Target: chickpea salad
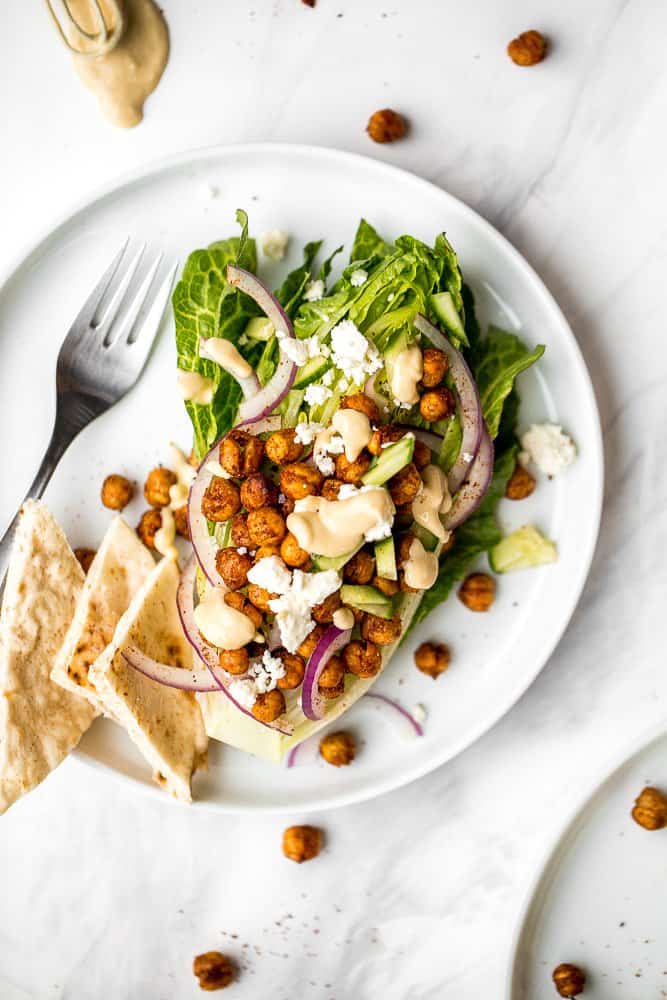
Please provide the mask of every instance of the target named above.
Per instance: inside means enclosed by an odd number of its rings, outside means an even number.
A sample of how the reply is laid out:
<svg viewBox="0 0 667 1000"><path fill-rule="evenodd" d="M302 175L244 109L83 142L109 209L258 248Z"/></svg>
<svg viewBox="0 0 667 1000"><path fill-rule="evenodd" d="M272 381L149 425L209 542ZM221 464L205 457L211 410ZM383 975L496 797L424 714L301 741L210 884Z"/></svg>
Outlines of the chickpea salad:
<svg viewBox="0 0 667 1000"><path fill-rule="evenodd" d="M257 277L258 253L244 211L237 212L241 233L190 254L173 297L178 363L178 387L193 425L196 466L187 508L193 555L180 578L179 607L184 630L203 669L199 700L209 736L275 760L341 714L367 691L414 626L446 599L480 552L494 552L496 572L555 560L555 546L531 525L503 541L493 513L518 468L516 377L542 357L543 345L529 350L516 335L493 326L483 335L454 250L443 233L430 246L407 234L390 243L362 219L341 276L332 281L333 264L342 247L318 264L322 242L305 245L302 265L289 273L275 294ZM262 244L265 256L284 257L286 238L276 231ZM133 665L149 673L151 667L139 653Z"/></svg>

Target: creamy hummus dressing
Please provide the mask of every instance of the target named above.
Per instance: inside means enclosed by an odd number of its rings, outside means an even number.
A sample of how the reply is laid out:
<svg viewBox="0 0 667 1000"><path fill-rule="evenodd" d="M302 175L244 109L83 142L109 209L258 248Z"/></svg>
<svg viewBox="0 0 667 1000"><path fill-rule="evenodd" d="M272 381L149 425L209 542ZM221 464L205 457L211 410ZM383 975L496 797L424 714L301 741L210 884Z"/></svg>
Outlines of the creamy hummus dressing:
<svg viewBox="0 0 667 1000"><path fill-rule="evenodd" d="M177 389L181 397L185 401L189 401L199 405L210 405L212 399L215 386L213 380L205 377L196 372L179 370L177 376Z"/></svg>
<svg viewBox="0 0 667 1000"><path fill-rule="evenodd" d="M320 496L309 496L296 502L294 512L287 517L287 528L296 538L300 547L310 553L330 557L345 555L363 543L365 536L381 525L392 521L395 510L389 492L381 487L362 491L347 499L330 501Z"/></svg>
<svg viewBox="0 0 667 1000"><path fill-rule="evenodd" d="M164 506L161 511L161 527L155 534L154 541L155 549L162 555L169 559L178 560L178 552L174 543L176 535L175 522L172 510L170 506Z"/></svg>
<svg viewBox="0 0 667 1000"><path fill-rule="evenodd" d="M426 590L434 584L438 576L439 564L437 554L426 551L421 541L415 538L411 544L407 560L404 566L404 576L406 584L410 587L419 590Z"/></svg>
<svg viewBox="0 0 667 1000"><path fill-rule="evenodd" d="M171 465L177 477L177 482L170 487L169 492L171 509L175 510L183 506L187 501L190 487L196 475L196 469L189 462L183 451L173 443L170 443Z"/></svg>
<svg viewBox="0 0 667 1000"><path fill-rule="evenodd" d="M194 610L194 620L203 637L214 646L228 650L240 649L255 638L256 629L251 619L225 602L225 591L219 587L209 589Z"/></svg>
<svg viewBox="0 0 667 1000"><path fill-rule="evenodd" d="M246 378L253 374L253 368L243 357L232 342L224 338L213 337L200 342L200 355L215 362L235 378L239 379Z"/></svg>
<svg viewBox="0 0 667 1000"><path fill-rule="evenodd" d="M449 536L440 519L439 514L445 513L450 509L452 501L448 490L446 477L440 468L434 465L429 465L422 472L423 487L412 503L412 514L416 523L427 529L441 541L446 541Z"/></svg>
<svg viewBox="0 0 667 1000"><path fill-rule="evenodd" d="M353 628L355 621L353 612L349 608L341 607L336 610L333 615L333 623L339 630L347 630Z"/></svg>
<svg viewBox="0 0 667 1000"><path fill-rule="evenodd" d="M369 442L372 436L372 431L369 419L365 414L352 409L340 409L335 412L331 421L331 426L343 439L346 459L350 462L355 462L362 450Z"/></svg>
<svg viewBox="0 0 667 1000"><path fill-rule="evenodd" d="M95 94L103 114L114 125L125 128L136 126L143 119L143 103L156 87L165 69L169 54L169 37L166 22L160 10L152 0L122 0L125 23L123 33L114 48L102 55L84 54L73 54L75 70L85 86ZM84 30L94 32L96 27L96 19L90 0L67 0L73 17ZM110 8L101 0L101 5L107 24L111 26L113 18ZM71 27L68 35L85 52L79 32L74 36Z"/></svg>
<svg viewBox="0 0 667 1000"><path fill-rule="evenodd" d="M423 375L423 357L420 347L414 344L400 352L395 361L391 372L390 387L393 396L397 401L407 404L413 405L420 401L417 386Z"/></svg>

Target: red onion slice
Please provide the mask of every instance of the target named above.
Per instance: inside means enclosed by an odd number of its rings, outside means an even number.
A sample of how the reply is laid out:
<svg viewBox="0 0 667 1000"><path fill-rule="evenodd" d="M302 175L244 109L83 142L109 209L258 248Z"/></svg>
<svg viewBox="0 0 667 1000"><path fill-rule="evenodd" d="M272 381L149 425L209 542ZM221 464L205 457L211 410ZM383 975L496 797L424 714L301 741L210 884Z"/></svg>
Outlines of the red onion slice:
<svg viewBox="0 0 667 1000"><path fill-rule="evenodd" d="M407 710L396 701L382 694L369 692L364 696L363 701L369 698L375 709L383 714L395 724L399 725L404 734L411 738L423 737L424 733L422 726L417 721Z"/></svg>
<svg viewBox="0 0 667 1000"><path fill-rule="evenodd" d="M261 387L258 377L254 372L248 376L240 379L231 372L228 372L238 383L246 400L252 398L260 391ZM218 363L215 358L210 355L207 350L207 345L210 339L215 338L208 338L204 339L200 339L200 345L199 350L200 356Z"/></svg>
<svg viewBox="0 0 667 1000"><path fill-rule="evenodd" d="M332 625L327 630L318 643L307 664L302 687L302 709L305 716L312 720L319 720L324 717L326 708L326 699L319 693L318 686L319 677L329 660L336 652L350 641L352 629L341 630Z"/></svg>
<svg viewBox="0 0 667 1000"><path fill-rule="evenodd" d="M257 393L240 404L238 414L238 427L253 423L267 416L279 405L294 383L297 367L295 363L281 355L275 372L267 384ZM276 298L253 273L230 263L227 268L227 279L230 285L238 288L253 299L273 324L277 332L290 339L296 339L291 321Z"/></svg>
<svg viewBox="0 0 667 1000"><path fill-rule="evenodd" d="M210 584L214 586L224 586L224 582L216 567L216 557L218 549L214 536L210 534L207 521L201 511L202 499L215 474L206 467L211 460L218 460L219 441L213 445L200 464L196 475L190 487L187 505L189 532L196 560Z"/></svg>
<svg viewBox="0 0 667 1000"><path fill-rule="evenodd" d="M479 448L482 434L483 422L480 399L473 376L465 360L461 354L426 317L419 313L415 316L414 325L431 343L447 355L457 395L457 406L462 428L462 438L459 454L448 476L448 484L451 494L456 493L466 478Z"/></svg>
<svg viewBox="0 0 667 1000"><path fill-rule="evenodd" d="M318 733L296 745L290 750L286 760L286 764L287 768L298 766L314 765L320 757L319 749L321 736Z"/></svg>
<svg viewBox="0 0 667 1000"><path fill-rule="evenodd" d="M451 508L443 517L444 526L448 530L453 530L469 518L474 511L479 507L489 487L493 475L494 449L490 436L484 426L478 453L470 470L468 479L455 496Z"/></svg>
<svg viewBox="0 0 667 1000"><path fill-rule="evenodd" d="M157 661L147 656L134 646L122 650L122 657L129 665L145 676L156 682L166 686L182 690L205 692L218 691L219 687L211 673L207 668L187 669L171 666Z"/></svg>

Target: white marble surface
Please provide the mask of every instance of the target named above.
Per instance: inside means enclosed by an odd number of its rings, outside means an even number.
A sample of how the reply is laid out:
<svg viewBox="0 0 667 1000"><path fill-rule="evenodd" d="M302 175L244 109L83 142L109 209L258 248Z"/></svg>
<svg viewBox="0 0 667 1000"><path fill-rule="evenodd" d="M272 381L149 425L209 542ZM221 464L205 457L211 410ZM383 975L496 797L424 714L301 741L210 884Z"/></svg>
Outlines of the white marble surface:
<svg viewBox="0 0 667 1000"><path fill-rule="evenodd" d="M218 947L240 960L244 972L229 996L245 998L364 1000L418 998L469 1000L502 995L510 936L529 877L566 813L617 748L664 716L667 625L663 580L667 519L664 284L667 255L664 110L667 90L664 50L667 10L651 0L504 0L462 4L447 0L319 0L314 11L293 0L163 2L172 31L173 53L166 76L137 131L118 133L105 124L76 82L40 5L10 0L0 12L3 226L0 261L3 268L81 193L160 154L192 146L252 140L307 141L365 152L411 168L469 202L502 230L538 269L566 312L592 371L605 431L607 470L606 502L601 537L588 586L567 634L538 681L510 714L463 756L415 785L366 805L314 817L327 831L327 848L319 860L297 868L280 857L281 819L202 815L157 802L71 761L0 821L0 998L181 998L200 995L189 970L194 953ZM535 25L553 37L553 53L539 69L519 70L508 63L503 47L514 33ZM373 147L362 131L370 111L387 104L406 112L413 124L410 138L392 147Z"/></svg>

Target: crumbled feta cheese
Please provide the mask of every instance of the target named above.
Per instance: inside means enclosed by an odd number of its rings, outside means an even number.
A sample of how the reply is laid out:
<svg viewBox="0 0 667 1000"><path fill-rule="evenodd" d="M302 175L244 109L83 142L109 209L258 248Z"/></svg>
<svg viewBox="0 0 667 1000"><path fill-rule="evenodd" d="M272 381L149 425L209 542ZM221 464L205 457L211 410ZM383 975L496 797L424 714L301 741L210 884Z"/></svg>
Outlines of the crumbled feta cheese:
<svg viewBox="0 0 667 1000"><path fill-rule="evenodd" d="M571 438L563 432L560 425L545 423L541 424L533 424L521 438L521 444L524 451L539 470L549 477L555 476L569 466L576 457L576 446Z"/></svg>
<svg viewBox="0 0 667 1000"><path fill-rule="evenodd" d="M268 650L263 653L261 660L252 663L248 672L250 676L254 680L255 688L257 693L266 693L276 688L278 680L285 676L286 670L282 661L279 657L273 656Z"/></svg>
<svg viewBox="0 0 667 1000"><path fill-rule="evenodd" d="M303 445L310 445L318 434L324 429L321 424L314 422L309 423L305 422L301 422L296 425L295 430L295 437Z"/></svg>
<svg viewBox="0 0 667 1000"><path fill-rule="evenodd" d="M352 272L350 278L350 282L353 287L359 287L364 284L368 277L368 273L363 269L359 268Z"/></svg>
<svg viewBox="0 0 667 1000"><path fill-rule="evenodd" d="M329 457L322 451L319 451L314 454L314 460L318 469L324 477L329 477L334 475L335 471L335 464L333 459Z"/></svg>
<svg viewBox="0 0 667 1000"><path fill-rule="evenodd" d="M325 289L324 280L318 279L309 282L306 288L303 296L304 300L309 302L318 301L323 298Z"/></svg>
<svg viewBox="0 0 667 1000"><path fill-rule="evenodd" d="M276 229L260 234L259 239L260 246L265 256L273 260L282 260L285 255L289 238L289 234L283 230Z"/></svg>
<svg viewBox="0 0 667 1000"><path fill-rule="evenodd" d="M331 386L334 380L334 373L333 369L328 369L321 378L321 382L324 386L329 387Z"/></svg>
<svg viewBox="0 0 667 1000"><path fill-rule="evenodd" d="M308 357L308 347L305 341L283 336L279 341L281 353L296 365L300 367L305 364Z"/></svg>
<svg viewBox="0 0 667 1000"><path fill-rule="evenodd" d="M234 680L229 687L229 693L234 701L241 707L250 711L256 700L257 689L254 681L250 679Z"/></svg>
<svg viewBox="0 0 667 1000"><path fill-rule="evenodd" d="M392 532L393 519L381 521L365 533L364 537L367 542L379 541L391 536Z"/></svg>
<svg viewBox="0 0 667 1000"><path fill-rule="evenodd" d="M237 548L237 553L241 555L245 555L248 551L247 547L243 546Z"/></svg>
<svg viewBox="0 0 667 1000"><path fill-rule="evenodd" d="M351 320L342 320L332 331L331 335L332 357L337 368L355 384L363 384L367 378L382 367L383 362L376 347L372 345Z"/></svg>
<svg viewBox="0 0 667 1000"><path fill-rule="evenodd" d="M462 457L465 462L470 463L473 461L474 457L475 456L471 453L467 452L463 452Z"/></svg>
<svg viewBox="0 0 667 1000"><path fill-rule="evenodd" d="M356 495L360 492L354 484L343 483L339 489L338 496L338 500L343 500L348 499Z"/></svg>
<svg viewBox="0 0 667 1000"><path fill-rule="evenodd" d="M330 389L323 385L312 383L306 388L304 398L307 405L312 406L323 405L325 401L331 397L332 393Z"/></svg>
<svg viewBox="0 0 667 1000"><path fill-rule="evenodd" d="M248 581L272 593L283 594L289 590L291 583L290 571L279 556L268 556L259 560L248 572Z"/></svg>
<svg viewBox="0 0 667 1000"><path fill-rule="evenodd" d="M291 586L278 597L269 600L269 608L275 613L282 644L289 652L294 652L312 630L314 624L310 614L311 608L318 604L340 587L340 578L337 572L333 570L311 573L305 573L298 569L293 571Z"/></svg>

